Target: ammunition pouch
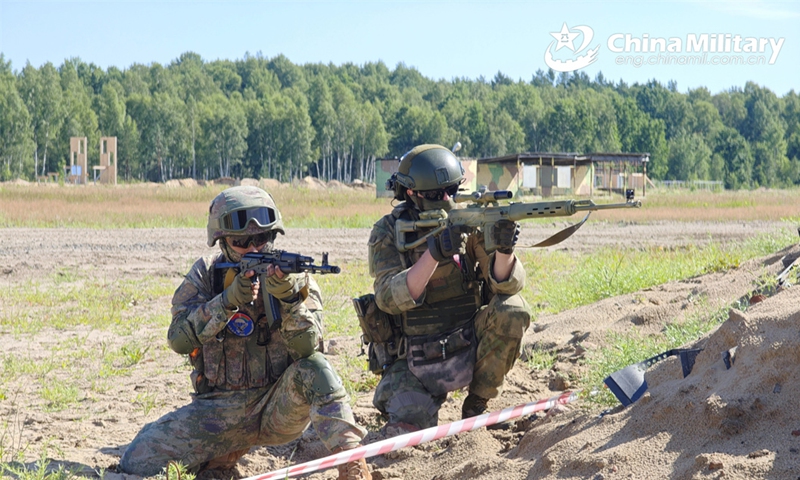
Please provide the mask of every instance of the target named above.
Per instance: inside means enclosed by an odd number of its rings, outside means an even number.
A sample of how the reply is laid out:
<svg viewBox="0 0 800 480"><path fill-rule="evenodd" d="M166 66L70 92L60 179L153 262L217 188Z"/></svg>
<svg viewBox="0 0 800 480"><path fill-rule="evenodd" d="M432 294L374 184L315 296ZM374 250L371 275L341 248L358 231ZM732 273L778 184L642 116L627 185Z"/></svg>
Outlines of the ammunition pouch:
<svg viewBox="0 0 800 480"><path fill-rule="evenodd" d="M386 313L379 309L375 301L374 294L368 294L352 299L362 332L362 343L368 346L368 356L369 368L374 374L379 375L400 356L400 340L402 339L395 316Z"/></svg>
<svg viewBox="0 0 800 480"><path fill-rule="evenodd" d="M469 385L472 380L477 354L477 340L473 321L471 321L461 327L451 332L435 335L408 336L407 340L408 348L407 359L409 369L432 395L442 395Z"/></svg>

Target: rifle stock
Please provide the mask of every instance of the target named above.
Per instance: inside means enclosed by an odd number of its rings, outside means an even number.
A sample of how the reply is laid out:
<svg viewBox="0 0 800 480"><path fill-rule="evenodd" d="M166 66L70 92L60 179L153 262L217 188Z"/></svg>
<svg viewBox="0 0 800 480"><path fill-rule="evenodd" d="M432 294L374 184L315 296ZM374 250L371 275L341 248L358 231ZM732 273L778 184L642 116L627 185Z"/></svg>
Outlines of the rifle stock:
<svg viewBox="0 0 800 480"><path fill-rule="evenodd" d="M427 241L428 237L438 234L450 225L462 225L474 228L479 228L483 231L486 251L491 252L496 249L490 230L495 223L503 219L518 221L534 218L568 216L581 212L590 212L599 210L641 207L641 201L634 200L632 191L626 192L627 201L623 203L597 204L590 200L566 200L539 202L513 202L507 205L497 205L497 200L507 198L506 191L484 192L473 194L460 194L456 201L471 201L475 203L466 207L452 210L448 213L443 210L420 212L420 220L410 221L398 219L395 226L395 238L398 251L403 252L414 248ZM414 242L406 242L406 233L417 232L428 228L433 229L420 236ZM562 237L560 241L565 239L571 234Z"/></svg>

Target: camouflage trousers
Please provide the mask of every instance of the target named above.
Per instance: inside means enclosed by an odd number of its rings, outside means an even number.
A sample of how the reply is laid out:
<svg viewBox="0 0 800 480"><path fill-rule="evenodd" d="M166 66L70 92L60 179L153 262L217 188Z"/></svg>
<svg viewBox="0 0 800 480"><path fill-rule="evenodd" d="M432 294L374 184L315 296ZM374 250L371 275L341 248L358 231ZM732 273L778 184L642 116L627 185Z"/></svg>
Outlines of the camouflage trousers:
<svg viewBox="0 0 800 480"><path fill-rule="evenodd" d="M494 398L500 395L505 376L510 371L521 352L523 336L530 324L531 316L529 307L520 295L495 295L488 304L480 308L474 319L476 335L478 339L477 356L469 392L484 398ZM395 362L384 372L373 399L373 405L388 417L389 423L407 423L422 428L428 428L438 424L438 412L447 395L433 396L410 371L406 359Z"/></svg>
<svg viewBox="0 0 800 480"><path fill-rule="evenodd" d="M214 391L193 396L192 402L144 426L128 447L120 461L120 468L126 473L147 476L157 475L172 460L181 462L194 471L200 470L211 460L239 451L243 454L252 446L285 444L299 437L311 422L321 440L329 450L339 447L346 449L356 447L367 432L356 424L347 394L342 386L330 394L316 395L312 388L316 372L303 358L290 365L275 384L267 387L236 391Z"/></svg>

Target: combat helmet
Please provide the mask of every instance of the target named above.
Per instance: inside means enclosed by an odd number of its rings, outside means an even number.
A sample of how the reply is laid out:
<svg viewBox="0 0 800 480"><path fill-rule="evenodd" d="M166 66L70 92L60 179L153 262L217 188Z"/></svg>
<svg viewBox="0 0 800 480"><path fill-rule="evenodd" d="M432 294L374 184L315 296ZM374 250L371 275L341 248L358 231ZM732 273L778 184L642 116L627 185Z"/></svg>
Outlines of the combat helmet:
<svg viewBox="0 0 800 480"><path fill-rule="evenodd" d="M209 247L214 246L218 239L227 236L247 236L273 231L285 234L282 218L271 195L260 188L253 186L240 186L229 188L223 191L214 198L210 204L207 228L208 238L207 243Z"/></svg>
<svg viewBox="0 0 800 480"><path fill-rule="evenodd" d="M443 146L434 144L424 144L415 147L401 158L398 170L387 183L387 189L394 190L396 199L403 200L406 188L417 191L439 190L462 183L464 179L464 169L457 157L452 151Z"/></svg>

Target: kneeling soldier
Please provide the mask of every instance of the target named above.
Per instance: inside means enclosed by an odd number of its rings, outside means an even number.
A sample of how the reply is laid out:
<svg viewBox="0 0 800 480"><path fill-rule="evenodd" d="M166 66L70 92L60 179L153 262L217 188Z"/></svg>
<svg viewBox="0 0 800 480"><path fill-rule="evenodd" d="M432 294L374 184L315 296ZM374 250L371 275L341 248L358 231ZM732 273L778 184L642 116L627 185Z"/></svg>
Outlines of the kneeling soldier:
<svg viewBox="0 0 800 480"><path fill-rule="evenodd" d="M252 446L285 444L299 437L310 422L326 447L333 452L356 448L366 432L355 422L347 395L338 376L318 348L322 337L320 290L315 281L306 275L288 274L273 268L259 278L253 278L254 272L214 268L219 262L239 262L245 253L272 251L277 232L285 234L280 215L271 196L258 187L233 187L222 192L211 202L208 220L208 247L219 243L222 252L197 260L172 298L172 321L168 334L169 346L179 354L188 354L194 370L191 377L195 392L192 402L143 427L122 456L120 466L124 472L145 476L157 475L170 461L180 461L195 472L234 468L237 462ZM371 479L366 462L362 459L339 467L339 479Z"/></svg>
<svg viewBox="0 0 800 480"><path fill-rule="evenodd" d="M438 425L438 412L448 393L468 385L469 393L462 406L462 419L485 413L489 400L499 395L506 375L520 355L523 335L530 323L530 310L519 294L524 285L525 270L513 252L519 233L519 224L503 219L487 232L477 230L466 232L450 227L415 248L401 252L396 243L395 225L398 220L419 221L421 212L441 209L448 211L455 207L454 197L464 179L462 165L451 151L439 145L420 145L404 155L388 186L402 202L374 225L369 242L369 267L374 280L374 298L378 314L387 317L370 325L391 325L381 331L364 331L369 340L372 370L382 374L372 403L389 418L385 434L392 435ZM491 235L498 249L488 254L484 247L484 235ZM406 232L408 244L427 232ZM363 304L361 312L377 312ZM359 299L369 304L370 295Z"/></svg>

